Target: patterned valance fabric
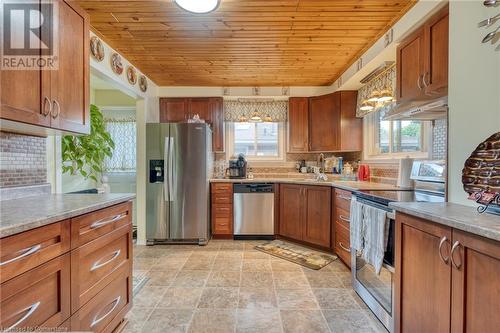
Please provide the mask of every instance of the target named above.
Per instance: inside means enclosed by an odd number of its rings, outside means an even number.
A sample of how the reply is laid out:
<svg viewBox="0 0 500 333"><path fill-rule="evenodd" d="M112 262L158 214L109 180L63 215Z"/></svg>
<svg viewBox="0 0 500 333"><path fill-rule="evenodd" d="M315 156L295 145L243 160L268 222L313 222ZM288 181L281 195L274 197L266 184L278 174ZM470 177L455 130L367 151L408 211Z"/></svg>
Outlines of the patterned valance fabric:
<svg viewBox="0 0 500 333"><path fill-rule="evenodd" d="M228 122L239 122L242 117L249 119L256 111L261 118L268 116L270 116L273 122L286 122L288 111L288 100L272 101L265 100L267 101L250 100L246 101L242 100L224 100L224 119Z"/></svg>
<svg viewBox="0 0 500 333"><path fill-rule="evenodd" d="M363 117L372 112L379 111L383 112L387 112L394 107L395 101L382 105L377 103L372 110L366 111L360 110L361 104L371 96L373 92L380 92L384 90L388 90L392 92L392 96L396 97L395 87L396 89L396 67L397 66L393 65L367 83L363 87L358 90L357 102L356 117Z"/></svg>
<svg viewBox="0 0 500 333"><path fill-rule="evenodd" d="M113 154L111 158L106 158L104 162L104 170L107 172L136 172L136 123L135 119L129 118L127 119L105 119L106 129L109 133L115 144L115 149L113 150Z"/></svg>

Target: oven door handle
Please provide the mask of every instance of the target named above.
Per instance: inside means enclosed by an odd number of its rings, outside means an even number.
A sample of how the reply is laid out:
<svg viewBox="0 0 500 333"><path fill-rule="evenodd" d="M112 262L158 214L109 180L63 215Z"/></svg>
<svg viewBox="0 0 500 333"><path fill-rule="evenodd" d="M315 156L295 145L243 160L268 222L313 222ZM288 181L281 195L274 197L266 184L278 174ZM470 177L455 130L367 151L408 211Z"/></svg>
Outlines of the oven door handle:
<svg viewBox="0 0 500 333"><path fill-rule="evenodd" d="M386 214L387 218L388 218L392 220L395 220L396 217L394 212L387 212L387 216Z"/></svg>

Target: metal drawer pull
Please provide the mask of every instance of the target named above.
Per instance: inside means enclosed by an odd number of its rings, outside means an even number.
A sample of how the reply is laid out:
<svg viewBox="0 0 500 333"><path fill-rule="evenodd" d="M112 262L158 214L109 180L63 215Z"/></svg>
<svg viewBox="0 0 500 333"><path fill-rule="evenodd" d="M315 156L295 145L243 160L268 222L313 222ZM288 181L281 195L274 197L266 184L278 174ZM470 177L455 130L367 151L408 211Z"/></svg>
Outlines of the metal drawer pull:
<svg viewBox="0 0 500 333"><path fill-rule="evenodd" d="M351 252L350 249L346 248L342 243L343 242L339 242L339 246L345 251L350 253Z"/></svg>
<svg viewBox="0 0 500 333"><path fill-rule="evenodd" d="M438 252L441 259L445 264L448 264L450 257L444 257L442 253L442 248L445 242L447 242L447 238L445 235L441 240L439 244L439 247Z"/></svg>
<svg viewBox="0 0 500 333"><path fill-rule="evenodd" d="M342 195L337 195L338 198L350 201L351 199L352 198Z"/></svg>
<svg viewBox="0 0 500 333"><path fill-rule="evenodd" d="M108 260L101 263L100 264L101 259L97 260L93 265L90 270L91 272L100 268L106 265L114 260L120 255L121 251L121 249L119 249L113 252L113 256Z"/></svg>
<svg viewBox="0 0 500 333"><path fill-rule="evenodd" d="M58 117L60 113L61 109L59 102L57 100L53 100L53 105L57 106L57 109L51 109L51 114L52 118L54 119ZM52 111L54 111L55 110L57 112L53 113Z"/></svg>
<svg viewBox="0 0 500 333"><path fill-rule="evenodd" d="M31 255L37 252L41 249L42 245L41 244L37 244L37 245L24 249L20 250L17 252L15 253L25 252L20 255L16 257L3 262L0 262L0 266L2 266L8 264L26 257Z"/></svg>
<svg viewBox="0 0 500 333"><path fill-rule="evenodd" d="M28 318L32 315L39 306L42 303L39 301L35 303L34 303L26 308L18 312L17 314L27 311L27 313L21 318L11 326L5 330L7 332L14 329L18 326Z"/></svg>
<svg viewBox="0 0 500 333"><path fill-rule="evenodd" d="M100 318L97 318L97 314L94 318L90 326L91 328L93 327L103 320L113 312L116 308L120 302L121 298L121 296L119 296L113 300L110 304L113 304L112 308Z"/></svg>
<svg viewBox="0 0 500 333"><path fill-rule="evenodd" d="M43 111L42 115L46 117L52 112L52 104L50 100L46 95L44 98ZM47 111L47 105L49 106Z"/></svg>
<svg viewBox="0 0 500 333"><path fill-rule="evenodd" d="M95 222L90 225L90 228L93 229L99 228L106 225L114 222L119 219L127 215L123 213L118 215L117 215L112 218L108 220L102 220L104 219Z"/></svg>
<svg viewBox="0 0 500 333"><path fill-rule="evenodd" d="M350 219L343 216L344 215L339 215L339 218L344 221L348 223L350 223Z"/></svg>
<svg viewBox="0 0 500 333"><path fill-rule="evenodd" d="M451 261L453 266L458 270L460 269L462 264L461 261L457 264L454 259L453 254L454 256L454 251L460 246L460 242L458 241L456 241L453 245L451 249L450 256Z"/></svg>

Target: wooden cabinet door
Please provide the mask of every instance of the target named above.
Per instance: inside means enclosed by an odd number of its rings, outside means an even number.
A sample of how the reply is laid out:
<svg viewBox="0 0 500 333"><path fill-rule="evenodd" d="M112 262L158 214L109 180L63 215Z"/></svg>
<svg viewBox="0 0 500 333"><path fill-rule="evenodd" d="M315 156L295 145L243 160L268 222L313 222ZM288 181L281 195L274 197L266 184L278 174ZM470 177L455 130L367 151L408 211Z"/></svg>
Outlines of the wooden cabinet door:
<svg viewBox="0 0 500 333"><path fill-rule="evenodd" d="M325 247L330 247L331 235L331 188L322 186L305 186L305 215L305 219L303 225L303 240L309 243Z"/></svg>
<svg viewBox="0 0 500 333"><path fill-rule="evenodd" d="M302 225L304 220L303 211L303 206L304 196L303 191L305 187L301 185L285 184L281 184L280 187L280 234L287 237L299 240L303 240L303 227Z"/></svg>
<svg viewBox="0 0 500 333"><path fill-rule="evenodd" d="M425 44L424 29L421 28L405 39L397 48L397 90L397 102L402 103L417 99L423 95L422 76L424 72L425 60L425 53L426 49Z"/></svg>
<svg viewBox="0 0 500 333"><path fill-rule="evenodd" d="M498 331L500 323L500 243L453 229L453 244L458 244L453 252L452 285L452 295L451 332L491 332Z"/></svg>
<svg viewBox="0 0 500 333"><path fill-rule="evenodd" d="M395 332L450 332L451 293L451 266L448 258L449 254L451 234L451 228L399 213L397 213L396 220L395 277ZM440 249L443 259L440 257Z"/></svg>
<svg viewBox="0 0 500 333"><path fill-rule="evenodd" d="M51 127L66 131L88 134L90 130L89 79L89 15L73 2L58 1L58 20L58 36L57 41L59 50L58 69L50 72L51 80L50 84L52 100Z"/></svg>
<svg viewBox="0 0 500 333"><path fill-rule="evenodd" d="M48 328L52 329L56 328L66 320L70 315L70 259L69 254L65 254L45 263L10 280L0 285L0 331L8 330L16 332L31 331L35 328Z"/></svg>
<svg viewBox="0 0 500 333"><path fill-rule="evenodd" d="M427 48L425 60L425 70L422 82L425 88L425 93L430 96L435 95L444 95L447 93L448 81L448 49L449 21L448 6L447 6L429 20L425 25L425 44Z"/></svg>
<svg viewBox="0 0 500 333"><path fill-rule="evenodd" d="M309 112L308 107L309 105L308 98L304 97L291 97L289 100L288 123L288 152L307 152L309 149L308 142L309 144L309 130L308 126L309 118Z"/></svg>
<svg viewBox="0 0 500 333"><path fill-rule="evenodd" d="M336 151L340 149L340 100L338 94L323 95L325 96L311 97L309 100L309 145L310 151L320 151L324 152L329 151Z"/></svg>
<svg viewBox="0 0 500 333"><path fill-rule="evenodd" d="M356 115L357 95L357 91L343 91L337 93L340 94L340 104L341 112L340 121L340 150L345 151L361 151L363 148L363 122L362 118L357 118Z"/></svg>
<svg viewBox="0 0 500 333"><path fill-rule="evenodd" d="M188 118L188 100L185 98L160 98L160 123L179 122L185 122Z"/></svg>
<svg viewBox="0 0 500 333"><path fill-rule="evenodd" d="M197 114L201 117L199 118L204 120L211 125L211 121L210 102L209 98L189 98L188 101L188 119L193 117L193 116Z"/></svg>
<svg viewBox="0 0 500 333"><path fill-rule="evenodd" d="M210 116L212 127L212 147L214 152L224 152L224 120L223 103L223 99L219 97L210 98Z"/></svg>

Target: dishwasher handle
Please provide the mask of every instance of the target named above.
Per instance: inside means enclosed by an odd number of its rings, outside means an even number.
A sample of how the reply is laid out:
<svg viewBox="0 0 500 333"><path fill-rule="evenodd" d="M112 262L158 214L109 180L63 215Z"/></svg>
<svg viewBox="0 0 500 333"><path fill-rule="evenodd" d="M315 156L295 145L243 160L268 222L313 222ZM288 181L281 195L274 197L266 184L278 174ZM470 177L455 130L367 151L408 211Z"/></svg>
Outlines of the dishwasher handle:
<svg viewBox="0 0 500 333"><path fill-rule="evenodd" d="M254 183L250 184L234 184L233 187L233 193L274 193L274 188L273 184L263 183Z"/></svg>

